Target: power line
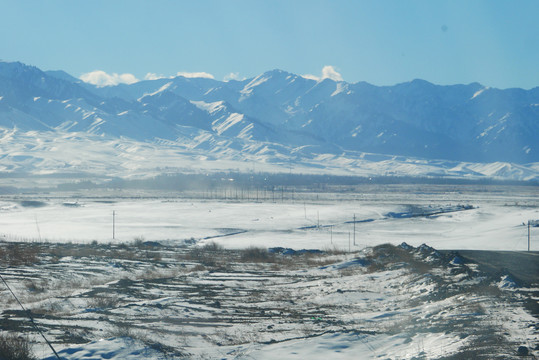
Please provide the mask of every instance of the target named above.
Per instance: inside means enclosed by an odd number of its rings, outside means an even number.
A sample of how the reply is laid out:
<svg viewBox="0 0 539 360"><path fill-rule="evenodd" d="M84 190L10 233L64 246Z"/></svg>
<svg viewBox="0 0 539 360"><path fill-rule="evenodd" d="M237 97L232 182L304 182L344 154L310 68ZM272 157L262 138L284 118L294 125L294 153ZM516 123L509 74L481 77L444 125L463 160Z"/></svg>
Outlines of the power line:
<svg viewBox="0 0 539 360"><path fill-rule="evenodd" d="M36 331L41 335L49 347L50 347L57 359L61 360L61 359L58 354L55 350L52 345L45 336L41 330L37 327L36 323L35 323L30 311L26 310L25 308L19 300L8 284L5 280L3 276L0 274L0 278L3 282L9 291L23 310L27 315Z"/></svg>

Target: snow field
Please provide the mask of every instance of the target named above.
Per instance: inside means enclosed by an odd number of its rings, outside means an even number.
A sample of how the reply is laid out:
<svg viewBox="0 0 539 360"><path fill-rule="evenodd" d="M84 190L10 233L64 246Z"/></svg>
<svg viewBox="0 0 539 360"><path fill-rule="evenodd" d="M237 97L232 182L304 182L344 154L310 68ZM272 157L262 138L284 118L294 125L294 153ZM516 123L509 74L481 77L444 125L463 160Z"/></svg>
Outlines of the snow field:
<svg viewBox="0 0 539 360"><path fill-rule="evenodd" d="M445 199L414 200L424 206L445 206L449 212L430 216L392 218L386 215L391 212L400 213L407 210L405 204L413 203L413 198L406 199L373 201L326 201L246 202L186 199L126 199L114 198L106 200L87 198L77 200L57 198L42 200L44 207L24 207L18 199L0 199L0 238L10 241L27 240L42 240L54 242L129 242L136 238L148 240L180 242L192 239L205 243L213 241L228 248L242 248L250 246L322 249L338 248L344 250L353 250L384 243L399 244L403 241L415 246L425 243L440 249L527 250L527 227L522 225L530 219L539 219L539 209L535 206L507 205L498 201L494 203L480 199L466 199L473 209L454 212ZM532 250L539 250L539 243L536 239L537 228L532 228ZM113 211L115 215L114 240L113 235ZM356 218L354 238L354 213Z"/></svg>

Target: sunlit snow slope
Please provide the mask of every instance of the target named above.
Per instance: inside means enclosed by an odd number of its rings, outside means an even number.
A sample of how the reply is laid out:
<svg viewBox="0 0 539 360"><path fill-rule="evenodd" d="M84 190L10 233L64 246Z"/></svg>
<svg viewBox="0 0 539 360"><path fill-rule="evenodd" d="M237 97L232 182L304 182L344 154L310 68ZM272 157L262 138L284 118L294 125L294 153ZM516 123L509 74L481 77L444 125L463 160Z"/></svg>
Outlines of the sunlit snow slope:
<svg viewBox="0 0 539 360"><path fill-rule="evenodd" d="M108 87L97 87L84 83L60 71L44 71L19 63L0 62L0 171L27 173L85 173L114 175L124 177L161 173L165 167L173 171L230 169L268 171L289 171L368 176L404 176L537 180L539 153L536 148L539 131L539 87L531 90L513 89L503 90L486 88L478 84L439 86L420 80L381 88L363 82L352 84L330 80L316 81L279 70L269 71L252 79L224 82L211 79L178 77L145 81Z"/></svg>

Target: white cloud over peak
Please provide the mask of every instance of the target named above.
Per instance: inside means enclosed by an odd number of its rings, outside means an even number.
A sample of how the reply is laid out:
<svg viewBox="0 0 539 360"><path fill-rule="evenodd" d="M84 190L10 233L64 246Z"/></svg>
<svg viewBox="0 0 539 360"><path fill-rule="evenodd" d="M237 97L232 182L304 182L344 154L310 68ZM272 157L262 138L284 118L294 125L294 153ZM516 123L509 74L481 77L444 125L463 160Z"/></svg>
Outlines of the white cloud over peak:
<svg viewBox="0 0 539 360"><path fill-rule="evenodd" d="M109 74L101 70L97 70L82 74L79 78L83 81L100 87L107 86L114 86L120 84L130 84L135 83L139 81L134 75L129 73L119 74L115 73Z"/></svg>
<svg viewBox="0 0 539 360"><path fill-rule="evenodd" d="M148 72L143 79L147 80L168 79L173 79L174 77L181 76L187 78L205 78L214 79L214 76L212 74L204 72L177 72L177 74L172 76L165 76L165 75Z"/></svg>
<svg viewBox="0 0 539 360"><path fill-rule="evenodd" d="M127 73L121 74L115 73L109 74L101 70L97 70L82 74L79 78L83 81L100 87L109 86L114 86L120 84L132 84L140 81L133 74ZM179 72L173 76L165 76L160 74L148 72L144 77L144 80L154 80L166 78L173 78L176 76L182 76L188 78L205 78L214 79L213 75L206 72Z"/></svg>
<svg viewBox="0 0 539 360"><path fill-rule="evenodd" d="M144 80L154 80L166 78L170 78L163 75L159 75L155 73L151 73L149 72L145 75Z"/></svg>
<svg viewBox="0 0 539 360"><path fill-rule="evenodd" d="M341 74L336 71L334 67L330 65L327 65L323 67L322 72L322 79L324 79L328 78L335 81L343 81L343 78Z"/></svg>
<svg viewBox="0 0 539 360"><path fill-rule="evenodd" d="M321 76L318 76L310 74L300 75L304 78L319 81L326 79L330 79L336 81L343 81L343 77L342 76L334 67L330 65L327 65L322 68L322 71Z"/></svg>
<svg viewBox="0 0 539 360"><path fill-rule="evenodd" d="M320 77L310 74L305 74L300 76L303 77L303 78L312 80L319 81L320 79Z"/></svg>
<svg viewBox="0 0 539 360"><path fill-rule="evenodd" d="M234 73L235 72L232 72L223 77L223 81L227 82L231 80L236 80L240 81L245 80L245 77L241 77L238 72Z"/></svg>
<svg viewBox="0 0 539 360"><path fill-rule="evenodd" d="M205 78L214 79L214 76L211 74L204 72L179 72L175 75L178 76L182 76L188 78Z"/></svg>

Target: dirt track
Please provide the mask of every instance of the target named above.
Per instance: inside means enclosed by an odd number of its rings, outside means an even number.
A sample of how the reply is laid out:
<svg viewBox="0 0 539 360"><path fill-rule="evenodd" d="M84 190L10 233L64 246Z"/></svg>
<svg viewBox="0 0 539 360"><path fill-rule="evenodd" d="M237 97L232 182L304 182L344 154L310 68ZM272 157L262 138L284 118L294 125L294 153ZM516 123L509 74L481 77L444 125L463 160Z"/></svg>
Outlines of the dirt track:
<svg viewBox="0 0 539 360"><path fill-rule="evenodd" d="M479 264L482 271L494 275L500 275L508 272L516 279L522 281L524 285L537 287L539 284L539 252L535 251L530 252L516 251L494 251L472 250L461 250L457 252L464 258Z"/></svg>

